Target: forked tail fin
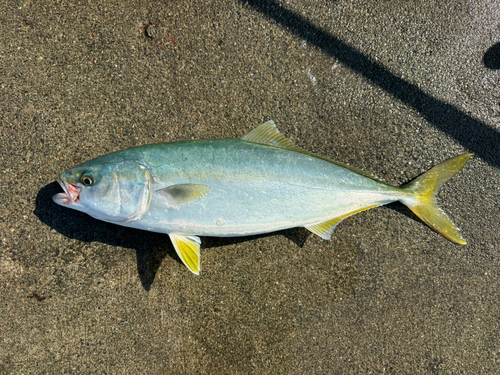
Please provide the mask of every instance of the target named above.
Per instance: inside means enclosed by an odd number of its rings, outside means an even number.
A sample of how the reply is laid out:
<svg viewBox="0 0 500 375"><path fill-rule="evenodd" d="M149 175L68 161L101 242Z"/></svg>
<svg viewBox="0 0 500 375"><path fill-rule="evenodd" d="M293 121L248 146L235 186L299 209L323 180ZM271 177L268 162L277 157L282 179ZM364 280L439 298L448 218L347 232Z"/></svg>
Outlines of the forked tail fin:
<svg viewBox="0 0 500 375"><path fill-rule="evenodd" d="M463 154L443 162L401 187L406 193L410 193L412 197L401 199L401 202L408 206L418 217L434 230L453 242L464 245L466 242L459 233L459 229L454 225L443 211L438 207L435 199L435 195L441 186L458 172L472 156L472 154Z"/></svg>

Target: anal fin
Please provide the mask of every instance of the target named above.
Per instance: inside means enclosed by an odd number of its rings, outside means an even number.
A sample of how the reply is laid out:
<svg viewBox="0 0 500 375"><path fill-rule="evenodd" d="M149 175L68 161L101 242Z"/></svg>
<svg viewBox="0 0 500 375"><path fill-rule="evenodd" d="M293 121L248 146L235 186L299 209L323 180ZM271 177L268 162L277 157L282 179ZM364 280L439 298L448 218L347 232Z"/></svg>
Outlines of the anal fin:
<svg viewBox="0 0 500 375"><path fill-rule="evenodd" d="M346 218L355 214L378 206L378 205L371 206L356 210L341 216L330 219L324 222L317 223L305 226L305 228L317 235L326 240L330 240L334 229L340 222Z"/></svg>
<svg viewBox="0 0 500 375"><path fill-rule="evenodd" d="M170 233L169 235L175 249L179 257L192 273L199 275L200 269L200 247L201 241L198 236L188 235L184 235L176 233Z"/></svg>

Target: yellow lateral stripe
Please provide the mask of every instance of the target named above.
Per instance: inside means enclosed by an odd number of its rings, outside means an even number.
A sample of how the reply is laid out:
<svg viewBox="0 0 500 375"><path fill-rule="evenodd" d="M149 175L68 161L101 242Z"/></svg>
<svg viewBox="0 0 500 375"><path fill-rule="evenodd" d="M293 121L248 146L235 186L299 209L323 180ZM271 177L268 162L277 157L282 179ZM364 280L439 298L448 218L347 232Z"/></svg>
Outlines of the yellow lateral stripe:
<svg viewBox="0 0 500 375"><path fill-rule="evenodd" d="M359 209L344 215L339 217L340 220L342 220L348 217L363 211L371 209L376 207L379 205L373 205L363 208Z"/></svg>

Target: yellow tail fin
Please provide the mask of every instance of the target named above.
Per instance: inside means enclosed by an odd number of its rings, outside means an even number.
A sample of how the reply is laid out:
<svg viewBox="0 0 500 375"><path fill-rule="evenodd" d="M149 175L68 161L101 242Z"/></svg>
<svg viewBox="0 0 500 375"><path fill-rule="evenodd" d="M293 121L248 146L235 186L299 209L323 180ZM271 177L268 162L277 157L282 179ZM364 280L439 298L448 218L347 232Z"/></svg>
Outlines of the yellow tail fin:
<svg viewBox="0 0 500 375"><path fill-rule="evenodd" d="M402 186L402 190L412 194L412 198L400 200L407 206L423 221L434 230L453 242L464 245L466 242L459 233L459 229L452 223L444 212L438 207L435 199L435 195L441 186L458 172L472 156L472 154L463 154L443 162L406 184Z"/></svg>

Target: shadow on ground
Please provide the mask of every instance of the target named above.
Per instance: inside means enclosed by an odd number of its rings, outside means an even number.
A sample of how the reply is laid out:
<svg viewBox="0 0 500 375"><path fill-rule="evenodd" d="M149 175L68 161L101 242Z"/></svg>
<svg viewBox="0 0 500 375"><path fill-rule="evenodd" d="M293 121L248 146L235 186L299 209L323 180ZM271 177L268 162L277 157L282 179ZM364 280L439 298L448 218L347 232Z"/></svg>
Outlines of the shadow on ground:
<svg viewBox="0 0 500 375"><path fill-rule="evenodd" d="M466 148L496 168L500 168L500 134L485 123L471 117L454 106L439 100L426 93L415 85L408 82L396 76L383 66L324 30L316 26L303 17L283 7L273 0L248 0L244 2L268 18L273 20L286 29L311 44L319 48L325 53L364 77L402 102L418 111L430 123L456 140ZM496 44L489 49L484 57L484 64L491 69L496 69L500 64L498 57L500 45Z"/></svg>
<svg viewBox="0 0 500 375"><path fill-rule="evenodd" d="M489 69L496 70L500 69L500 42L491 46L485 53L483 57L483 63L485 67Z"/></svg>
<svg viewBox="0 0 500 375"><path fill-rule="evenodd" d="M175 251L167 234L157 233L123 227L95 219L84 213L62 207L53 202L52 196L63 191L55 181L54 182L40 189L36 199L35 215L45 224L69 238L85 242L98 242L110 245L133 249L136 251L138 275L145 290L149 291L154 281L157 272L163 260L167 255L175 259L182 264ZM254 236L225 238L207 237L202 238L202 248L220 247L252 240L272 235L282 234L302 248L310 233L305 228L295 228L289 230Z"/></svg>
<svg viewBox="0 0 500 375"><path fill-rule="evenodd" d="M62 191L58 184L54 182L42 188L37 195L36 202L35 214L42 222L69 238L85 242L99 242L110 245L136 249L137 267L140 280L145 290L149 290L154 280L157 271L164 257L168 255L179 261L167 235L120 227L112 224L97 220L86 214L59 206L52 201L52 196Z"/></svg>

